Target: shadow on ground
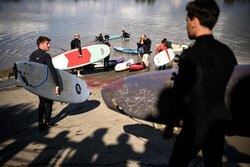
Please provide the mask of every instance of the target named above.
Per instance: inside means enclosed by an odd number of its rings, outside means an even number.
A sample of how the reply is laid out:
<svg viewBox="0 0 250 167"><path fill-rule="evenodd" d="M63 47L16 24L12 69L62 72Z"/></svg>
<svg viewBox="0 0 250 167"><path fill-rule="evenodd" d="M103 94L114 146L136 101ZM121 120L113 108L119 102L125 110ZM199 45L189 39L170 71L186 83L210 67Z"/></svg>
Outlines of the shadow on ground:
<svg viewBox="0 0 250 167"><path fill-rule="evenodd" d="M63 130L50 139L47 135L50 133L49 130L39 131L35 123L37 122L37 113L36 109L34 110L30 104L19 104L13 106L5 105L0 107L0 166L6 165L45 166L49 165L52 166L58 165L79 166L117 166L121 167L131 165L132 162L136 162L140 166L163 166L167 164L174 142L162 139L161 135L161 131L157 130L151 126L140 124L125 125L122 133L116 138L116 143L108 145L104 143L104 137L108 132L108 128L100 128L95 130L92 135L88 136L77 142L73 141L68 138L69 130ZM75 105L71 104L64 108L59 114L54 117L54 120L59 121L69 115L81 114L92 110L100 105L99 101L92 100L84 103ZM244 162L249 163L249 155L246 155L239 152L231 145L226 145L225 155L230 163ZM136 150L135 146L129 142L132 136L145 143L143 152ZM25 152L28 156L21 157L17 155L21 152ZM38 145L33 149L29 149L29 145ZM38 147L42 144L42 148Z"/></svg>

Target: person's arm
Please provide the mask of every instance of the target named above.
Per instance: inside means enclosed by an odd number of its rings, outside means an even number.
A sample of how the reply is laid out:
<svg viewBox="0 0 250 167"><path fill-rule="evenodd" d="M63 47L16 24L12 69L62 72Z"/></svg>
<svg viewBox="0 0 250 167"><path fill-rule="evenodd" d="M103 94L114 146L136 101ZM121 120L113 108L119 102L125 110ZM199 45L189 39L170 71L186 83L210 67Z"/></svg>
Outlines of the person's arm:
<svg viewBox="0 0 250 167"><path fill-rule="evenodd" d="M141 39L138 43L137 41L138 48L137 46L137 50L138 52L139 48L143 46L141 43Z"/></svg>
<svg viewBox="0 0 250 167"><path fill-rule="evenodd" d="M178 74L174 82L174 88L176 92L177 98L179 103L185 105L189 103L190 94L197 82L197 67L195 64L195 60L191 59L185 58L185 55L181 55L180 57L178 66L179 66ZM189 53L193 55L197 54L198 53L192 52L193 53Z"/></svg>
<svg viewBox="0 0 250 167"><path fill-rule="evenodd" d="M82 57L81 42L82 41L78 40L78 45L79 55L80 53L79 57Z"/></svg>
<svg viewBox="0 0 250 167"><path fill-rule="evenodd" d="M140 41L141 46L142 45L144 45L144 40L142 38Z"/></svg>
<svg viewBox="0 0 250 167"><path fill-rule="evenodd" d="M146 52L150 52L151 46L151 40L149 39L145 42L144 40L144 49Z"/></svg>
<svg viewBox="0 0 250 167"><path fill-rule="evenodd" d="M75 49L74 44L74 40L72 40L71 43L71 50L74 49Z"/></svg>
<svg viewBox="0 0 250 167"><path fill-rule="evenodd" d="M110 48L111 49L112 49L112 45L108 42L108 44Z"/></svg>
<svg viewBox="0 0 250 167"><path fill-rule="evenodd" d="M60 94L60 87L58 86L56 86L55 90L55 94L58 95Z"/></svg>
<svg viewBox="0 0 250 167"><path fill-rule="evenodd" d="M35 60L33 53L34 53L34 52L30 55L29 60L30 61L34 62Z"/></svg>
<svg viewBox="0 0 250 167"><path fill-rule="evenodd" d="M174 127L173 126L169 124L169 126L168 124L164 130L162 135L164 139L169 140L172 138L173 138L173 129Z"/></svg>
<svg viewBox="0 0 250 167"><path fill-rule="evenodd" d="M51 73L53 79L56 85L55 92L56 95L59 95L60 91L59 93L59 87L60 89L59 84L60 86L58 76L56 70L53 65L52 62L51 58L47 53L47 58L48 56L46 63L46 64L48 67Z"/></svg>

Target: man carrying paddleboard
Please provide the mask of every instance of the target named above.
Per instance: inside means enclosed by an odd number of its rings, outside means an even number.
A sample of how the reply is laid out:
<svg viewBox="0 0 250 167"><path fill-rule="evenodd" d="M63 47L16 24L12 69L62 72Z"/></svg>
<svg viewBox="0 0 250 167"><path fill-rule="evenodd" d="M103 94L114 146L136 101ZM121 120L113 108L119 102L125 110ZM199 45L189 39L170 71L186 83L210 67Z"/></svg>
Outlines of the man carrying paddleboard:
<svg viewBox="0 0 250 167"><path fill-rule="evenodd" d="M56 85L55 90L55 94L58 95L59 95L59 82L58 78L57 73L52 63L51 56L45 51L48 51L50 47L50 40L49 38L44 36L40 36L37 40L38 49L31 54L29 61L35 62L47 65L49 70L50 70L51 74ZM39 129L42 129L47 128L53 125L52 123L51 125L51 117L53 101L39 96L39 100L38 115L38 125ZM44 116L45 118L45 123L44 120Z"/></svg>
<svg viewBox="0 0 250 167"><path fill-rule="evenodd" d="M82 58L81 42L80 39L79 41L80 35L77 33L75 33L74 36L74 38L71 42L71 49L73 49L78 48L79 54L79 56L77 57ZM78 77L83 75L80 74L80 68L77 68L77 75Z"/></svg>
<svg viewBox="0 0 250 167"><path fill-rule="evenodd" d="M169 167L186 167L196 156L200 150L202 150L204 163L205 167L222 167L222 158L224 150L224 145L226 130L229 123L229 113L226 109L224 99L226 87L232 73L237 62L233 53L229 47L215 39L214 39L212 30L217 21L220 10L215 0L195 0L188 3L186 7L187 13L187 29L189 38L196 41L193 46L182 53L179 60L179 67L178 76L175 75L174 89L178 100L178 106L185 106L183 110L183 127L180 133L177 137L173 151L169 161ZM167 123L168 124L166 132L167 136L172 133L171 124Z"/></svg>

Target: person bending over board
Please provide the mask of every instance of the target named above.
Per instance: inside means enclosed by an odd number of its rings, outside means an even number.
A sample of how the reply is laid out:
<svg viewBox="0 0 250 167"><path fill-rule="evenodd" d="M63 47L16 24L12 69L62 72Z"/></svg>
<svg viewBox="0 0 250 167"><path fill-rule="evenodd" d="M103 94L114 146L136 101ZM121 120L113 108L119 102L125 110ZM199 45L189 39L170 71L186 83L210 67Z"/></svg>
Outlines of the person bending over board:
<svg viewBox="0 0 250 167"><path fill-rule="evenodd" d="M147 35L142 34L140 38L140 41L136 44L138 45L138 49L137 49L139 53L138 56L138 60L142 60L140 61L144 62L145 66L145 70L148 71L149 71L149 56L151 52L150 50L151 46L151 41L150 39L145 36ZM142 55L142 59L141 57Z"/></svg>
<svg viewBox="0 0 250 167"><path fill-rule="evenodd" d="M109 55L105 58L104 59L104 71L108 71L109 69L108 64L110 57L110 55ZM110 47L111 50L112 48L112 47L108 41L109 41L109 35L105 35L105 40L106 41L102 42Z"/></svg>
<svg viewBox="0 0 250 167"><path fill-rule="evenodd" d="M79 54L78 58L82 58L82 57L81 42L79 38L80 38L80 35L77 33L75 33L74 36L74 38L71 42L71 49L73 49L78 48L79 52ZM84 76L80 74L80 68L77 68L77 75L78 77L82 76Z"/></svg>
<svg viewBox="0 0 250 167"><path fill-rule="evenodd" d="M29 59L29 61L35 62L47 65L50 71L54 81L56 85L55 90L55 94L58 95L59 95L59 81L56 70L55 69L52 63L51 56L45 51L48 51L50 47L50 40L49 38L44 36L40 36L37 40L38 49L32 53ZM42 131L42 129L50 127L54 125L54 124L51 123L51 117L53 101L39 96L38 116L38 126ZM44 119L45 117L45 121L44 123Z"/></svg>
<svg viewBox="0 0 250 167"><path fill-rule="evenodd" d="M214 0L194 0L196 1L189 2L186 7L187 13L187 30L189 38L190 39L195 41L194 45L182 53L179 59L179 66L178 75L173 75L175 79L174 88L178 101L178 106L182 105L185 108L183 112L183 127L176 139L172 154L169 161L169 167L185 167L193 160L201 149L205 167L222 167L222 159L224 148L225 135L229 121L229 113L226 109L224 99L226 87L237 61L233 53L229 47L215 39L212 30L217 21L220 10L217 4ZM170 123L167 123L166 135L165 137L169 138L173 129Z"/></svg>
<svg viewBox="0 0 250 167"><path fill-rule="evenodd" d="M122 32L122 37L125 38L130 38L131 35L124 30Z"/></svg>

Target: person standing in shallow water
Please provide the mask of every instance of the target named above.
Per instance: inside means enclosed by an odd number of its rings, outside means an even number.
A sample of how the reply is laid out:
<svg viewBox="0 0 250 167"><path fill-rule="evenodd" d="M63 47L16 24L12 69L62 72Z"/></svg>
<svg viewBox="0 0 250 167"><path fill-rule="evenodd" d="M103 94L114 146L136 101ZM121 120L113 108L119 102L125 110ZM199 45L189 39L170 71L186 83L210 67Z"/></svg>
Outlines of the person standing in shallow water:
<svg viewBox="0 0 250 167"><path fill-rule="evenodd" d="M35 62L47 65L51 73L53 79L56 85L55 90L55 94L58 95L59 95L59 82L58 78L57 73L52 63L51 56L47 53L45 52L48 51L50 48L50 40L49 38L44 36L40 36L37 40L38 49L31 54L29 61ZM52 111L53 101L39 96L38 118L38 125L39 129L42 129L47 128L54 125L54 124L51 123L51 115ZM45 117L45 122L44 120Z"/></svg>
<svg viewBox="0 0 250 167"><path fill-rule="evenodd" d="M226 87L234 68L237 63L235 56L229 47L215 39L214 39L212 30L217 21L219 14L219 8L217 4L214 0L194 0L196 1L189 2L186 7L187 13L187 27L188 35L191 40L195 40L195 44L190 48L184 51L181 55L179 61L179 68L178 75L174 75L174 90L178 100L178 106L180 105L184 106L185 110L182 115L183 123L183 127L176 139L172 154L169 160L169 167L186 167L197 155L200 150L202 150L204 163L206 167L222 167L222 158L224 150L224 145L226 129L229 123L229 113L226 109L224 101L224 98ZM167 122L167 127L165 130L165 138L169 139L173 133L173 126L171 122Z"/></svg>
<svg viewBox="0 0 250 167"><path fill-rule="evenodd" d="M79 54L78 58L82 58L82 57L81 42L79 38L80 38L80 36L78 33L74 34L74 38L71 42L71 49L73 49L77 48L79 52ZM80 68L77 68L77 75L78 77L82 76L84 76L80 74Z"/></svg>

